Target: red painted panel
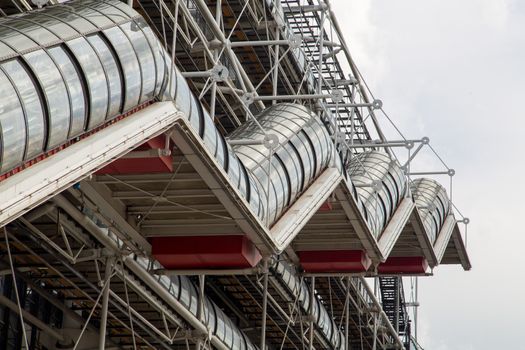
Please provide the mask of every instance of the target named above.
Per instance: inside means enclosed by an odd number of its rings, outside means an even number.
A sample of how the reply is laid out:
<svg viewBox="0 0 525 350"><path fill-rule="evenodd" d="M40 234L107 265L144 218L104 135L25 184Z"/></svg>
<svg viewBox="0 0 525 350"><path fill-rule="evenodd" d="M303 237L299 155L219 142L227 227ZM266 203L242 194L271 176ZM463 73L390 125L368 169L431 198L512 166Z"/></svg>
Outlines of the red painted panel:
<svg viewBox="0 0 525 350"><path fill-rule="evenodd" d="M152 246L152 254L166 269L204 269L245 268L254 267L260 261L262 257L256 247L247 237L238 235L228 235L226 236L189 236L167 237L154 237L150 239Z"/></svg>
<svg viewBox="0 0 525 350"><path fill-rule="evenodd" d="M371 266L371 260L363 250L329 250L327 251L302 251L298 252L299 258L302 266L306 272L365 272Z"/></svg>
<svg viewBox="0 0 525 350"><path fill-rule="evenodd" d="M156 173L168 173L173 171L173 165L172 156L157 156L159 157L137 158L119 158L98 171L95 173L100 175L107 174L113 175L124 174L133 174ZM165 146L165 136L160 135L137 147L134 151L141 151L153 149L163 149Z"/></svg>
<svg viewBox="0 0 525 350"><path fill-rule="evenodd" d="M328 201L326 201L320 206L319 211L331 211L333 206L332 207L332 203Z"/></svg>
<svg viewBox="0 0 525 350"><path fill-rule="evenodd" d="M378 266L378 274L424 274L428 268L428 264L427 260L423 257L418 256L416 257L390 257L383 263Z"/></svg>

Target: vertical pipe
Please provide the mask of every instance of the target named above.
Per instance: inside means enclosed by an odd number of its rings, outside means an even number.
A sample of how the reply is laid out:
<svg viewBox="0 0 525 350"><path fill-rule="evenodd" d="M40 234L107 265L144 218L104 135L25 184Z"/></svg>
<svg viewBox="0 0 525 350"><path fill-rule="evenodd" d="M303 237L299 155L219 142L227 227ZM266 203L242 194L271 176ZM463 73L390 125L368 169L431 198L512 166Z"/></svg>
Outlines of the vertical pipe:
<svg viewBox="0 0 525 350"><path fill-rule="evenodd" d="M105 271L105 278L107 282L103 291L103 296L101 310L101 315L99 337L99 349L105 349L106 333L107 323L108 307L109 303L110 287L111 274L113 269L114 258L107 258L106 262Z"/></svg>
<svg viewBox="0 0 525 350"><path fill-rule="evenodd" d="M215 121L216 99L217 87L217 83L214 79L212 82L210 93L211 93L210 102L210 117ZM220 27L222 11L222 2L221 0L217 0L215 17L215 21L216 21L218 26ZM214 48L213 52L214 60L214 64L217 65L218 63L218 50Z"/></svg>
<svg viewBox="0 0 525 350"><path fill-rule="evenodd" d="M23 336L25 348L29 350L28 340L26 332L25 325L20 298L18 289L17 284L14 266L9 242L8 233L6 227L3 228L5 238L5 242L9 260L12 278L17 304L20 321L20 325L22 329Z"/></svg>
<svg viewBox="0 0 525 350"><path fill-rule="evenodd" d="M349 350L349 329L350 301L350 278L352 277L347 277L346 299L345 304L346 302L345 326L345 350Z"/></svg>
<svg viewBox="0 0 525 350"><path fill-rule="evenodd" d="M314 331L314 314L313 314L315 299L315 276L311 276L311 288L310 319L309 340L309 350L313 350L314 349L313 345Z"/></svg>
<svg viewBox="0 0 525 350"><path fill-rule="evenodd" d="M272 80L273 86L273 96L277 95L278 82L279 64L279 51L280 47L278 44L274 46L275 53L274 51L274 59L273 82ZM275 32L275 40L279 40L280 38L280 29L277 25ZM272 100L272 105L276 104L276 99Z"/></svg>
<svg viewBox="0 0 525 350"><path fill-rule="evenodd" d="M205 296L204 292L205 284L205 275L199 275L199 299L197 316L200 321L204 323L204 300ZM199 337L196 342L196 347L195 345L196 350L200 350L203 342L201 338Z"/></svg>
<svg viewBox="0 0 525 350"><path fill-rule="evenodd" d="M414 309L414 330L415 328L414 336L417 343L418 337L418 309L419 305L418 296L418 277L415 277L415 305L416 305Z"/></svg>
<svg viewBox="0 0 525 350"><path fill-rule="evenodd" d="M319 38L319 48L318 69L318 75L319 73L318 82L317 93L320 94L322 93L322 85L323 81L322 74L323 54L324 42L324 29L325 11L323 8L321 11L320 29Z"/></svg>
<svg viewBox="0 0 525 350"><path fill-rule="evenodd" d="M373 345L372 350L376 350L377 346L377 339L378 321L379 315L380 314L376 313L374 315L374 320L373 337Z"/></svg>
<svg viewBox="0 0 525 350"><path fill-rule="evenodd" d="M395 326L396 334L399 335L399 321L400 295L400 277L395 277Z"/></svg>
<svg viewBox="0 0 525 350"><path fill-rule="evenodd" d="M266 325L267 311L268 289L268 276L269 272L268 269L268 258L265 258L263 262L264 275L263 284L264 289L263 290L263 305L262 316L261 333L261 337L260 350L266 350Z"/></svg>

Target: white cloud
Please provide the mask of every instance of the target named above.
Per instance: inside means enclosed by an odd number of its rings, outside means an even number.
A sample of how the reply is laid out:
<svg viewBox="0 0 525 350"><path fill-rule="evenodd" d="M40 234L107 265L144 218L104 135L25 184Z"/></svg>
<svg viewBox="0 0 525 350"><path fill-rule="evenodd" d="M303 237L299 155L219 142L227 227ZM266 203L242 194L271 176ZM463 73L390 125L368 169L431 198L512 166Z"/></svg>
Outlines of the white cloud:
<svg viewBox="0 0 525 350"><path fill-rule="evenodd" d="M525 283L520 276L525 242L525 234L522 223L525 191L523 151L525 147L525 120L522 103L525 92L524 64L525 60L525 3L520 0L361 0L357 1L333 0L333 7L349 19L342 24L354 57L376 96L382 99L386 110L409 138L428 136L448 164L457 171L454 181L454 200L472 221L469 230L469 250L473 266L472 272L464 272L457 266L436 268L435 276L420 279L420 341L425 348L450 350L519 348L521 343L520 330L525 323L522 318L525 308L522 298ZM425 157L420 162L427 167L438 166L436 159Z"/></svg>

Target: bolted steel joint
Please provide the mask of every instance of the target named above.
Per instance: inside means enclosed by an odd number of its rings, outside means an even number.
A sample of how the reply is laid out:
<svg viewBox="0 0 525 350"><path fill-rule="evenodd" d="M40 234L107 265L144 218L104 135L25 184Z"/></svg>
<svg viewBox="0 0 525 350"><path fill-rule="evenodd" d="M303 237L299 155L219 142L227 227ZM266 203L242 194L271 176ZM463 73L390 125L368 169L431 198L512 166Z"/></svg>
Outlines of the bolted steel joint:
<svg viewBox="0 0 525 350"><path fill-rule="evenodd" d="M381 109L383 107L383 103L382 100L378 99L375 99L372 103L372 108L375 110Z"/></svg>
<svg viewBox="0 0 525 350"><path fill-rule="evenodd" d="M246 92L248 93L244 93L240 98L243 103L247 106L251 105L254 101L254 93Z"/></svg>
<svg viewBox="0 0 525 350"><path fill-rule="evenodd" d="M297 35L293 35L289 40L289 45L290 49L296 49L300 47L302 43L302 39L301 36Z"/></svg>
<svg viewBox="0 0 525 350"><path fill-rule="evenodd" d="M330 96L331 94L331 99L335 102L342 102L344 97L344 94L343 90L332 90Z"/></svg>
<svg viewBox="0 0 525 350"><path fill-rule="evenodd" d="M211 70L211 79L216 82L222 82L228 79L229 73L228 68L222 65L218 64Z"/></svg>
<svg viewBox="0 0 525 350"><path fill-rule="evenodd" d="M450 177L451 175L451 177L455 175L455 170L453 169L449 169L447 172Z"/></svg>
<svg viewBox="0 0 525 350"><path fill-rule="evenodd" d="M275 134L266 134L263 139L263 144L267 149L272 150L278 147L279 143L279 139L277 135Z"/></svg>

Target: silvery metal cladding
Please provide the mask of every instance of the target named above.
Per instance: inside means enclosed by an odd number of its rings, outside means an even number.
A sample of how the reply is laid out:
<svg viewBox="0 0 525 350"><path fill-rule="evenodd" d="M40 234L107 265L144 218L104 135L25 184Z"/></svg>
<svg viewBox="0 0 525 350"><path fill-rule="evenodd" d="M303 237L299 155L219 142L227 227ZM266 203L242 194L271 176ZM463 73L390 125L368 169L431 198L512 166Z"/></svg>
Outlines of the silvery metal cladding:
<svg viewBox="0 0 525 350"><path fill-rule="evenodd" d="M431 242L434 243L442 227L450 209L450 202L445 189L443 186L434 180L426 178L419 178L411 182L410 187L415 203L420 213L428 236Z"/></svg>
<svg viewBox="0 0 525 350"><path fill-rule="evenodd" d="M341 331L334 320L329 314L322 302L315 296L313 305L312 300L311 290L307 284L294 272L293 267L284 261L278 261L273 264L272 269L279 280L290 292L294 299L297 298L298 302L304 313L312 316L319 330L331 345L333 349L339 349L344 347L343 340L343 335Z"/></svg>
<svg viewBox="0 0 525 350"><path fill-rule="evenodd" d="M391 159L389 155L383 152L377 151L370 151L354 155L347 169L349 176L355 186L358 197L365 206L367 213L367 220L370 228L376 237L380 234L388 222L405 193L406 189L406 178L398 162Z"/></svg>
<svg viewBox="0 0 525 350"><path fill-rule="evenodd" d="M232 133L230 139L235 140L239 139L256 141L264 139L265 135L275 135L278 140L278 146L272 151L272 155L269 159L270 150L263 144L244 145L237 145L232 148L248 171L253 173L256 185L261 196L260 200L268 217L268 222L273 223L321 171L328 166L333 152L332 143L326 129L317 116L307 108L301 105L286 103L270 106L256 117L257 121L249 121Z"/></svg>
<svg viewBox="0 0 525 350"><path fill-rule="evenodd" d="M0 127L0 173L4 173L46 151L50 150L155 97L161 90L164 84L166 65L160 44L151 30L137 13L119 1L83 1L71 2L66 6L47 7L45 11L35 11L19 16L0 19Z"/></svg>
<svg viewBox="0 0 525 350"><path fill-rule="evenodd" d="M244 334L218 306L210 299L210 298L205 297L204 301L203 316L203 323L207 326L208 330L224 343L229 349L250 350L255 350L256 348L249 339ZM198 317L198 313L200 298L198 290L188 277L182 276L176 276L170 277L163 275L159 275L155 277L159 283L188 310L196 317ZM134 256L135 260L145 269L149 270L163 268L158 262L142 257Z"/></svg>

